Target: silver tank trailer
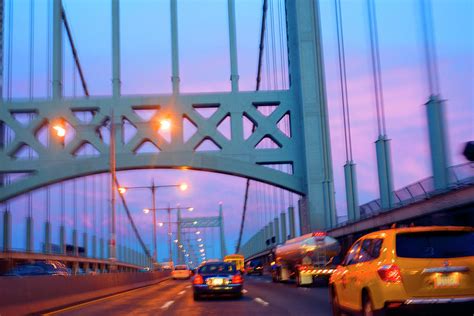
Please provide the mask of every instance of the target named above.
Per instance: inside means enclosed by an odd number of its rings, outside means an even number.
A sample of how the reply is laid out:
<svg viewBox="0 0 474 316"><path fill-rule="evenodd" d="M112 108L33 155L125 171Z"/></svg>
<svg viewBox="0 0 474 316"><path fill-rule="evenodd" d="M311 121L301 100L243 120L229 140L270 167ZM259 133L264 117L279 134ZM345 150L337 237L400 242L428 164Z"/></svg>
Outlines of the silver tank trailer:
<svg viewBox="0 0 474 316"><path fill-rule="evenodd" d="M287 241L283 244L276 247L275 252L275 258L278 263L284 262L292 264L301 263L306 256L311 259L312 263L318 263L318 260L321 260L321 257L325 257L325 261L329 261L330 258L338 255L341 249L339 242L335 239L329 236L324 235L322 236L317 233L310 233Z"/></svg>

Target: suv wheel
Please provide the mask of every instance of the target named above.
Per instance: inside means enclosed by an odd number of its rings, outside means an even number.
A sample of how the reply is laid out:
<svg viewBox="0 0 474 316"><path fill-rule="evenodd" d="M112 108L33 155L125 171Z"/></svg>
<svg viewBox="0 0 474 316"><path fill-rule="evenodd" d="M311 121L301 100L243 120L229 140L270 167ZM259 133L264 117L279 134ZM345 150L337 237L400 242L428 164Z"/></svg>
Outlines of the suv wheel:
<svg viewBox="0 0 474 316"><path fill-rule="evenodd" d="M362 303L362 315L367 316L372 316L374 315L374 311L372 302L370 298L369 294L365 293L363 296Z"/></svg>
<svg viewBox="0 0 474 316"><path fill-rule="evenodd" d="M331 298L332 312L333 316L338 316L342 315L340 309L338 297L335 289L333 288L331 288Z"/></svg>

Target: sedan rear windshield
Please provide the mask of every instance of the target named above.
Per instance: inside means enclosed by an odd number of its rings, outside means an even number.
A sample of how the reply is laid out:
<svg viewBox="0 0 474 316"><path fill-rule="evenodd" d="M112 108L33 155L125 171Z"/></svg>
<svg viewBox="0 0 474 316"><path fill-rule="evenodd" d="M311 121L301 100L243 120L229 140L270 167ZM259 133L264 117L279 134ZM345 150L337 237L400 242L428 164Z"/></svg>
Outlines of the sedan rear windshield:
<svg viewBox="0 0 474 316"><path fill-rule="evenodd" d="M474 232L464 231L431 231L429 232L403 233L397 234L396 239L396 251L398 257L415 258L450 258L474 256Z"/></svg>
<svg viewBox="0 0 474 316"><path fill-rule="evenodd" d="M187 266L175 266L175 270L187 270Z"/></svg>
<svg viewBox="0 0 474 316"><path fill-rule="evenodd" d="M236 272L236 268L234 264L228 263L213 263L211 264L207 264L203 266L199 269L199 274L218 274L223 273L223 274L227 273L231 273L232 274Z"/></svg>

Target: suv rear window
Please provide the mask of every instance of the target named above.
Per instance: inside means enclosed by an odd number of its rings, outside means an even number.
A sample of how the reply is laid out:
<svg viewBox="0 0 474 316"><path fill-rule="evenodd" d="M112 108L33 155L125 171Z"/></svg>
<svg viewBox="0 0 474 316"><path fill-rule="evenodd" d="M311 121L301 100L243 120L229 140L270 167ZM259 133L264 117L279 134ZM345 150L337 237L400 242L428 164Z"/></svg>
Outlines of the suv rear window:
<svg viewBox="0 0 474 316"><path fill-rule="evenodd" d="M415 258L449 258L474 256L474 232L464 231L431 231L427 232L401 233L396 235L396 252L398 257Z"/></svg>

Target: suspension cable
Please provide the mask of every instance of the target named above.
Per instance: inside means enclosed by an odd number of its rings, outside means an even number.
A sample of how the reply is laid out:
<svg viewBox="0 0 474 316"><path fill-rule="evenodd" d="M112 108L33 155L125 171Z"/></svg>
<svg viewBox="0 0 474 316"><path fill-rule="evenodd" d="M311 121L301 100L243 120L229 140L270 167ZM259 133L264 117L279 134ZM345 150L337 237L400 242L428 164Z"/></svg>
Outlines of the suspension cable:
<svg viewBox="0 0 474 316"><path fill-rule="evenodd" d="M374 0L367 0L368 17L370 37L372 71L374 87L375 99L377 115L377 119L378 129L379 135L386 135L385 115L384 110L384 103L382 83L380 61L377 26L375 6Z"/></svg>
<svg viewBox="0 0 474 316"><path fill-rule="evenodd" d="M432 8L428 1L424 0L420 0L420 12L422 21L423 39L425 58L426 72L428 80L428 86L430 95L438 95L440 91L438 73L437 59L436 54L436 49L434 35L434 30L432 12Z"/></svg>
<svg viewBox="0 0 474 316"><path fill-rule="evenodd" d="M122 202L122 204L124 208L128 219L137 238L143 250L149 259L155 260L146 246L137 228L130 211L127 203L125 199L123 194L119 194L119 196ZM117 188L121 187L118 181L117 177L116 176L114 180Z"/></svg>
<svg viewBox="0 0 474 316"><path fill-rule="evenodd" d="M278 75L276 58L275 39L275 28L274 24L275 20L274 13L274 1L272 0L270 2L270 18L271 22L270 26L271 44L271 49L273 76L274 87L273 88L274 90L278 90Z"/></svg>
<svg viewBox="0 0 474 316"><path fill-rule="evenodd" d="M85 96L89 97L89 92L85 78L83 72L78 55L73 39L72 33L67 18L64 8L62 8L61 13L61 17L63 21L68 38L71 48L75 64L76 64L81 81L82 86Z"/></svg>
<svg viewBox="0 0 474 316"><path fill-rule="evenodd" d="M278 15L279 17L278 22L279 32L280 54L280 63L281 71L282 89L286 89L287 87L286 83L287 77L286 73L285 56L283 30L283 13L282 4L281 0L278 0Z"/></svg>
<svg viewBox="0 0 474 316"><path fill-rule="evenodd" d="M262 66L263 62L264 38L266 32L265 31L266 21L267 9L268 5L267 4L268 0L264 0L263 3L262 21L261 26L260 39L259 50L258 61L257 72L256 87L256 91L260 91L261 78Z"/></svg>
<svg viewBox="0 0 474 316"><path fill-rule="evenodd" d="M336 0L334 1L336 16L336 27L337 31L338 51L339 72L340 78L341 100L342 106L345 149L346 161L352 161L352 145L350 123L349 105L348 96L346 65L345 57L344 38L342 19L341 0Z"/></svg>

